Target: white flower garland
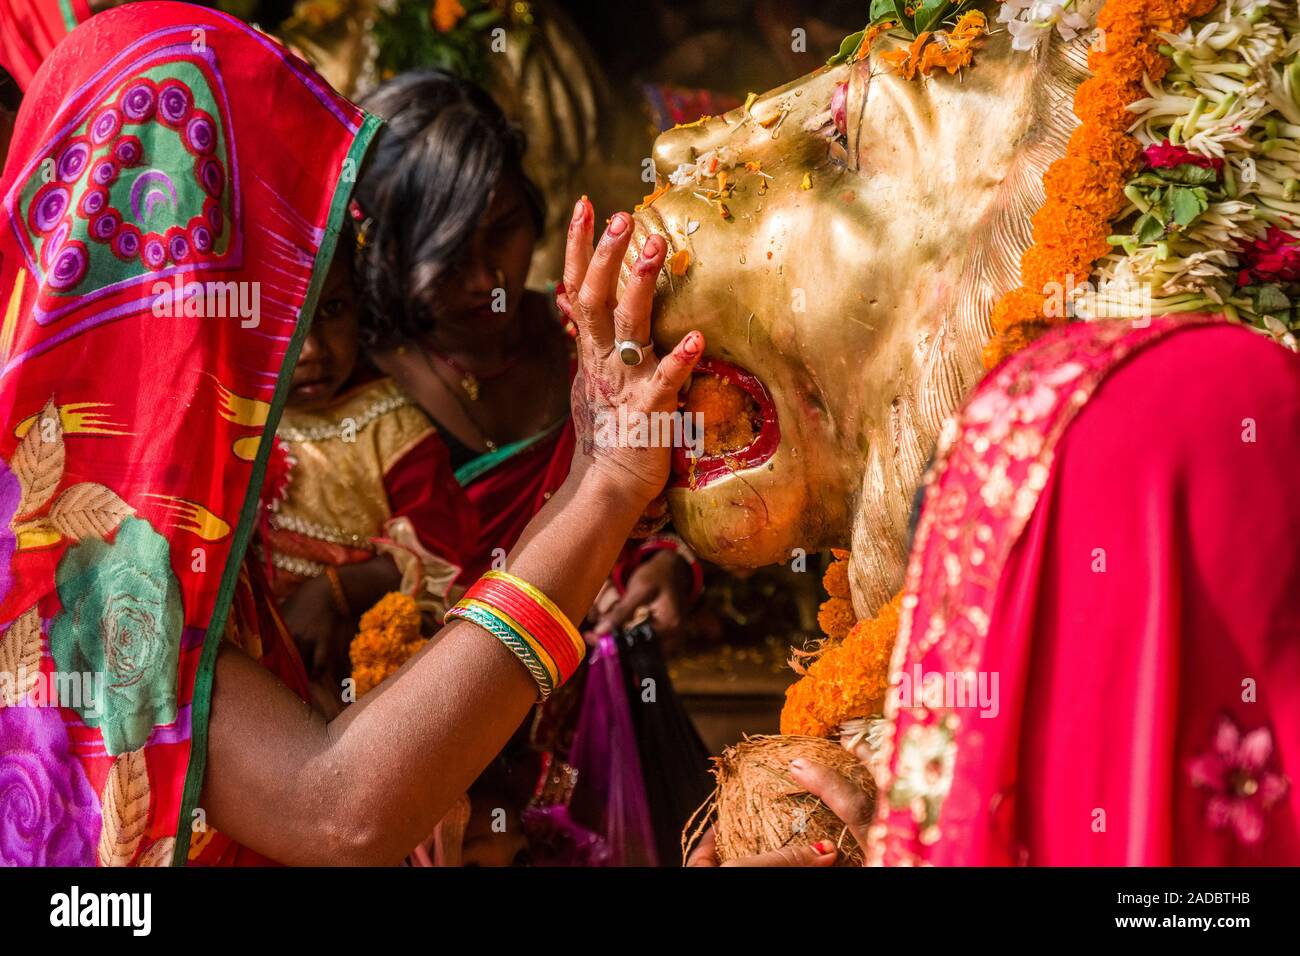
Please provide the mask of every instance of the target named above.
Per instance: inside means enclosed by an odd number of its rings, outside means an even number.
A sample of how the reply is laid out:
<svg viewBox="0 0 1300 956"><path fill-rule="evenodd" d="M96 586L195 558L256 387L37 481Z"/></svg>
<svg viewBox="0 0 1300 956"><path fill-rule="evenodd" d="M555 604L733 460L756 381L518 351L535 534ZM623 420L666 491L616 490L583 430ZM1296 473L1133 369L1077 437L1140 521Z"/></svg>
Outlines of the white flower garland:
<svg viewBox="0 0 1300 956"><path fill-rule="evenodd" d="M1002 4L997 17L997 22L1005 24L1013 39L1012 48L1019 51L1034 51L1055 27L1065 41L1069 41L1091 26L1087 18L1069 8L1073 6L1074 0L1008 0Z"/></svg>
<svg viewBox="0 0 1300 956"><path fill-rule="evenodd" d="M1174 66L1159 85L1146 80L1149 96L1129 107L1139 118L1130 131L1145 148L1170 142L1202 157L1223 162L1223 172L1206 207L1184 227L1154 241L1136 242L1133 236L1113 236L1114 251L1099 262L1093 274L1093 287L1078 292L1074 309L1082 318L1118 318L1178 312L1217 311L1263 330L1288 347L1297 349L1297 309L1284 316L1259 311L1255 299L1238 287L1237 276L1244 265L1240 254L1275 226L1300 242L1300 25L1299 5L1278 0L1222 0L1213 12L1177 35L1161 34ZM1118 222L1147 211L1141 189L1131 183L1126 193L1133 203Z"/></svg>

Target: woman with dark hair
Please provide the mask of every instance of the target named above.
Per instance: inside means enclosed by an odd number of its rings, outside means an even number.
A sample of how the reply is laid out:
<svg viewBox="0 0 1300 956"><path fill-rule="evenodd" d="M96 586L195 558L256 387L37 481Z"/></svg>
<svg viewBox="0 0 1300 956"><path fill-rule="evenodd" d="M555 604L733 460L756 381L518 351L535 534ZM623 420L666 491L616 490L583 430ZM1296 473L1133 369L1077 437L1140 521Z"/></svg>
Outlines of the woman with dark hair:
<svg viewBox="0 0 1300 956"><path fill-rule="evenodd" d="M361 332L374 362L433 418L459 485L472 510L478 533L459 556L465 580L499 567L531 519L565 483L574 451L574 425L570 415L570 383L577 366L572 331L547 297L523 287L545 218L541 197L522 169L524 138L483 90L450 74L429 70L402 74L379 88L364 105L387 122L358 186L352 210L359 238L358 281L364 304ZM640 607L647 607L658 638L672 637L699 576L693 557L679 540L665 535L625 547L610 583L587 616L591 637L612 633ZM581 706L577 687L536 712L502 756L520 779L537 780L544 766L564 773ZM700 759L689 777L707 793L706 762ZM539 834L538 858L546 860L550 840Z"/></svg>
<svg viewBox="0 0 1300 956"><path fill-rule="evenodd" d="M379 88L362 105L387 123L356 192L353 213L359 233L358 280L366 306L361 332L375 365L394 378L437 424L458 480L476 511L480 530L477 543L463 556L465 580L497 565L527 524L561 486L568 472L574 438L568 394L575 365L572 336L546 296L523 287L544 217L541 196L522 171L523 138L484 91L450 74L430 69L402 74ZM597 630L616 628L639 606L648 606L660 633L676 629L697 573L685 545L662 546L628 554L624 597L604 603Z"/></svg>
<svg viewBox="0 0 1300 956"><path fill-rule="evenodd" d="M576 443L568 476L509 554L509 573L482 576L449 615L439 637L341 716L329 721L305 703L306 679L268 596L259 563L246 559L275 432L328 275L355 178L380 123L337 96L299 61L230 17L183 4L149 2L96 16L57 48L28 94L0 184L4 206L0 256L0 690L27 706L0 706L0 865L161 865L186 862L393 863L400 861L489 763L533 705L575 674L586 650L572 623L589 608L629 531L668 478L668 450ZM627 366L611 346L616 338L648 342L650 305L667 246L649 242L613 316L618 271L632 235L631 216L619 212L599 239L591 204L580 202L571 221L566 279L588 305L578 316L578 397L587 422L617 406L646 415L670 412L705 343L695 332L667 354ZM217 281L260 290L259 314L232 316L189 291ZM85 695L49 689L52 674L85 675ZM147 202L121 201L135 189Z"/></svg>

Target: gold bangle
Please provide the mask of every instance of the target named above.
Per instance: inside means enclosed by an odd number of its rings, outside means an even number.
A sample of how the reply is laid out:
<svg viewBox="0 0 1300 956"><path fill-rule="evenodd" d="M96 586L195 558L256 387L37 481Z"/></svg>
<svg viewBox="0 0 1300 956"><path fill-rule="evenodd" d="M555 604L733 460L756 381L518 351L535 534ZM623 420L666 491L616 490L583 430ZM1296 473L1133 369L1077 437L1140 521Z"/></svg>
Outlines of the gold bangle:
<svg viewBox="0 0 1300 956"><path fill-rule="evenodd" d="M332 602L339 613L347 619L351 619L353 615L344 589L337 570L333 565L325 567L324 575L327 580L330 590Z"/></svg>

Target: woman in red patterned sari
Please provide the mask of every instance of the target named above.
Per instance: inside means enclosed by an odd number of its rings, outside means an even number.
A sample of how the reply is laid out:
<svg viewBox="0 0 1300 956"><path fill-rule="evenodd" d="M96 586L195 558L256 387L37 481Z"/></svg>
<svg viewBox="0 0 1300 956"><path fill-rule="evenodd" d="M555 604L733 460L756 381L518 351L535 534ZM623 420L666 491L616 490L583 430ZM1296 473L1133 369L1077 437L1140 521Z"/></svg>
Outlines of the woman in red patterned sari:
<svg viewBox="0 0 1300 956"><path fill-rule="evenodd" d="M272 860L302 864L399 862L429 831L504 743L533 703L577 668L581 641L568 623L585 613L637 519L667 480L667 450L578 446L569 475L508 555L516 596L540 626L454 619L392 678L331 722L305 704L302 667L247 556L271 442L359 171L380 123L345 101L279 45L229 17L185 4L139 3L97 16L70 36L41 67L24 100L0 186L0 802L0 863L146 865ZM704 345L696 332L661 360L625 366L611 350L615 337L648 340L650 298L665 249L646 252L615 324L611 309L592 309L579 317L580 397L593 415L614 401L645 414L670 410ZM631 232L629 215L616 215L593 251L594 215L580 202L569 233L569 272L593 302L611 297Z"/></svg>
<svg viewBox="0 0 1300 956"><path fill-rule="evenodd" d="M1300 505L1293 483L1300 466L1300 358L1264 337L1211 316L1073 324L1050 335L989 373L941 438L913 546L892 670L903 677L888 700L889 733L880 756L884 769L868 855L884 864L1179 865L1295 864L1300 861ZM954 677L977 693L954 696Z"/></svg>
<svg viewBox="0 0 1300 956"><path fill-rule="evenodd" d="M928 477L902 599L881 745L870 757L880 789L874 807L848 780L823 767L796 761L791 774L838 814L875 865L1295 865L1300 862L1300 501L1293 488L1300 460L1300 357L1260 335L1208 315L1075 324L1048 335L989 373L946 427ZM747 861L749 865L831 865L836 856L787 848ZM692 855L691 865L716 865L712 833Z"/></svg>

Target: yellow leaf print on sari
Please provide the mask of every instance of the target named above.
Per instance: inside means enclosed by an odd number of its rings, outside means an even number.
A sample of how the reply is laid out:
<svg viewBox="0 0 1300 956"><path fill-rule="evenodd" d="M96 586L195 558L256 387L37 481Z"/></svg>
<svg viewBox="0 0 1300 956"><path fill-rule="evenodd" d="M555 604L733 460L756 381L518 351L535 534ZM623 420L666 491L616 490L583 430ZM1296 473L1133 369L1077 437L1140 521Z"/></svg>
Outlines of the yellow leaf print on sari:
<svg viewBox="0 0 1300 956"><path fill-rule="evenodd" d="M190 532L207 541L213 542L221 540L231 533L231 525L199 503L172 496L148 494L145 496L161 501L163 507L168 509L173 520L171 527Z"/></svg>

